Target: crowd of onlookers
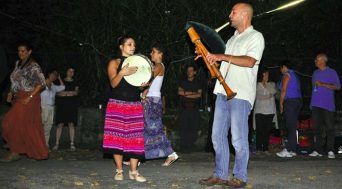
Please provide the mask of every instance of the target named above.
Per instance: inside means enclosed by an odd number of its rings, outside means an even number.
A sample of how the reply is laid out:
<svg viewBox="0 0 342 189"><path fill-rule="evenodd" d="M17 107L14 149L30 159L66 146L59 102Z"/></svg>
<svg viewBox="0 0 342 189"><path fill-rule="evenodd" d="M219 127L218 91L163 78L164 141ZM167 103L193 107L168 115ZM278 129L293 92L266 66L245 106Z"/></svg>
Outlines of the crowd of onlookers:
<svg viewBox="0 0 342 189"><path fill-rule="evenodd" d="M51 70L47 72L45 77L42 71L36 60L31 57L32 48L29 43L23 42L18 45L18 55L19 59L16 63L13 71L10 76L11 84L10 89L6 101L12 106L3 118L2 127L2 137L5 142L5 146L9 149L9 153L0 159L1 162L10 162L20 159L20 154L25 154L29 157L37 160L48 159L50 133L53 123L57 123L56 136L56 143L52 149L57 150L59 146L59 142L62 130L64 124L68 125L70 138L70 149L75 150L74 140L75 132L75 125L77 124L78 94L78 87L73 78L74 74L74 69L69 67L63 80L56 70ZM59 85L53 83L58 79Z"/></svg>

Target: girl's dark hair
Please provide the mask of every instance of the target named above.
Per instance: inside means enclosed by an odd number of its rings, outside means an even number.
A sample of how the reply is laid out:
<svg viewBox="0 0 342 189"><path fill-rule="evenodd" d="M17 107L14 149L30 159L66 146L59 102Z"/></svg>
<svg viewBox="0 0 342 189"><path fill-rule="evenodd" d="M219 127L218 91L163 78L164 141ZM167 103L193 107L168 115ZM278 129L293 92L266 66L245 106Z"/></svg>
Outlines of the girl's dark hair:
<svg viewBox="0 0 342 189"><path fill-rule="evenodd" d="M163 55L162 61L165 63L167 60L167 56L166 49L164 48L165 47L160 44L160 43L156 43L151 47L156 49L160 52L164 54Z"/></svg>
<svg viewBox="0 0 342 189"><path fill-rule="evenodd" d="M160 44L159 43L155 43L152 47L152 48L156 48L157 50L165 55L166 51L164 47Z"/></svg>
<svg viewBox="0 0 342 189"><path fill-rule="evenodd" d="M284 60L280 62L279 66L281 67L285 66L290 69L292 69L292 63L288 60Z"/></svg>

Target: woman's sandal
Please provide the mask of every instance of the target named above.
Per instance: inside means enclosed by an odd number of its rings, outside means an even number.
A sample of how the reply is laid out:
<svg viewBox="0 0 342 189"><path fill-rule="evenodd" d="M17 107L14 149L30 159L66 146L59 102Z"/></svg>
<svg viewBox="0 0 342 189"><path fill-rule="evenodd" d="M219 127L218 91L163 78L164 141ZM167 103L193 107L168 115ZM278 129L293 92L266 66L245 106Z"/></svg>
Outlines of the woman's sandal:
<svg viewBox="0 0 342 189"><path fill-rule="evenodd" d="M5 163L7 163L15 161L20 160L20 155L18 154L10 154L12 153L9 154L3 158L0 159L0 162Z"/></svg>
<svg viewBox="0 0 342 189"><path fill-rule="evenodd" d="M132 180L136 180L138 182L146 182L146 178L139 174L138 171L129 171L129 178Z"/></svg>
<svg viewBox="0 0 342 189"><path fill-rule="evenodd" d="M164 163L163 162L162 166L169 166L180 158L179 157L175 152L170 155L168 157Z"/></svg>
<svg viewBox="0 0 342 189"><path fill-rule="evenodd" d="M124 180L123 171L123 170L116 169L116 173L114 177L114 180L120 181Z"/></svg>

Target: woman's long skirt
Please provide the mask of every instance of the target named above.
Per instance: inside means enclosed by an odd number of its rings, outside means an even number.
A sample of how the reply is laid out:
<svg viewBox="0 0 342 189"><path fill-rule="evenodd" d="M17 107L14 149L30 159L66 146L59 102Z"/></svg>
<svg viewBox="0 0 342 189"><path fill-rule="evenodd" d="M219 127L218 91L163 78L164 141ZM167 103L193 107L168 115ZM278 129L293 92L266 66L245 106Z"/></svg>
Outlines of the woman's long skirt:
<svg viewBox="0 0 342 189"><path fill-rule="evenodd" d="M3 120L2 125L3 126L2 135L4 139L7 143L11 152L22 154L26 154L30 158L37 159L35 160L48 159L48 149L46 145L42 123L41 116L40 101L40 95L35 95L26 105L22 104L22 100L28 98L31 92L18 91L15 99L10 110L8 111Z"/></svg>
<svg viewBox="0 0 342 189"><path fill-rule="evenodd" d="M143 107L141 102L129 102L113 99L109 99L107 106L105 120L104 131L103 148L104 152L109 153L122 155L128 158L144 159L144 128Z"/></svg>
<svg viewBox="0 0 342 189"><path fill-rule="evenodd" d="M164 132L164 127L162 123L162 103L161 98L157 97L148 97L144 102L144 110L145 130L144 134L145 144L145 159L152 159L166 157L174 152L169 141L166 136Z"/></svg>

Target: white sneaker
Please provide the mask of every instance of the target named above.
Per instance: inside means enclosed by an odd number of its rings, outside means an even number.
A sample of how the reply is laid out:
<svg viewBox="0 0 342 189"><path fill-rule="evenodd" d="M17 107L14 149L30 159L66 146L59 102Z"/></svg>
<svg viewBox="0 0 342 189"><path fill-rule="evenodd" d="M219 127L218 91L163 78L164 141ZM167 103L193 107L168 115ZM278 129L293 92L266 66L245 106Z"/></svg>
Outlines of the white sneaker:
<svg viewBox="0 0 342 189"><path fill-rule="evenodd" d="M51 149L55 151L59 149L59 145L57 144Z"/></svg>
<svg viewBox="0 0 342 189"><path fill-rule="evenodd" d="M318 153L317 151L314 151L308 155L312 157L318 157L316 156L321 157L322 157L322 154Z"/></svg>
<svg viewBox="0 0 342 189"><path fill-rule="evenodd" d="M287 149L284 149L280 152L279 152L275 154L279 157L293 157L293 153L295 157L296 154L292 152L288 152Z"/></svg>
<svg viewBox="0 0 342 189"><path fill-rule="evenodd" d="M328 158L333 159L335 158L335 155L333 151L329 151L328 154Z"/></svg>
<svg viewBox="0 0 342 189"><path fill-rule="evenodd" d="M291 151L289 152L293 158L295 155L296 157L296 153Z"/></svg>
<svg viewBox="0 0 342 189"><path fill-rule="evenodd" d="M70 145L70 149L71 151L75 151L76 149L76 148L74 144L75 143L71 143Z"/></svg>

